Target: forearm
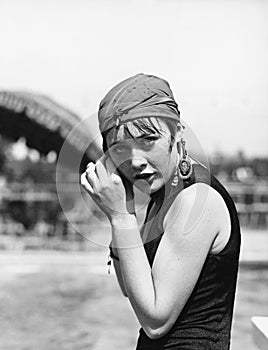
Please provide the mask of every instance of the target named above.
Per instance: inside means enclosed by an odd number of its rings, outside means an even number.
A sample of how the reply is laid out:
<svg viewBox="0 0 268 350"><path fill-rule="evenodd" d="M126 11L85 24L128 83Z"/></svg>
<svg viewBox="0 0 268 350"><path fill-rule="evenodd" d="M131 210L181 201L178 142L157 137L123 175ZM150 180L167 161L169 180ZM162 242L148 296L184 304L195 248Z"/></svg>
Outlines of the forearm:
<svg viewBox="0 0 268 350"><path fill-rule="evenodd" d="M114 258L112 259L118 283L123 294L123 295L127 297L127 294L124 281L122 274L120 265L120 261ZM112 248L113 254L118 257L118 253L116 248ZM112 246L112 241L110 246L111 248Z"/></svg>
<svg viewBox="0 0 268 350"><path fill-rule="evenodd" d="M120 268L125 286L127 294L135 312L141 324L144 329L156 329L160 319L156 301L162 298L156 299L156 295L152 273L143 245L136 218L134 214L133 199L133 190L132 186L123 183L111 159L103 157L96 164L90 163L87 167L87 171L81 175L81 183L99 207L107 216L111 223L112 231L113 246L118 247L118 254L120 261ZM132 205L128 205L131 201Z"/></svg>
<svg viewBox="0 0 268 350"><path fill-rule="evenodd" d="M143 245L137 222L135 217L131 215L128 215L123 218L118 218L112 222L112 230L113 244L117 249L117 253L120 260L120 268L127 294L134 310L142 326L156 327L158 317L156 307L156 302L155 291L152 273Z"/></svg>

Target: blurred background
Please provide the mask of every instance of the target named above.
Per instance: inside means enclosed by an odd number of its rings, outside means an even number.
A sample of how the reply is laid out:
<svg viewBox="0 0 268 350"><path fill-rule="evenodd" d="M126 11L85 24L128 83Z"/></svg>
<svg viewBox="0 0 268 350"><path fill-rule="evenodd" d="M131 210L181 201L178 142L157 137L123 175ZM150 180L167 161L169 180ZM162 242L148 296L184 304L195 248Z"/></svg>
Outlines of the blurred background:
<svg viewBox="0 0 268 350"><path fill-rule="evenodd" d="M198 140L212 173L220 179L230 192L236 204L242 228L242 250L233 328L232 350L258 350L252 338L251 317L257 315L268 316L268 100L268 0L229 1L195 0L75 0L0 0L0 30L1 36L0 79L0 295L2 335L0 341L0 349L116 349L129 350L135 348L138 326L127 300L121 295L113 272L107 276L106 262L108 253L109 229L102 215L90 200L78 189L79 173L88 161L97 159L100 155L101 140L99 136L96 112L101 99L110 88L122 79L140 72L152 74L165 78L170 84L180 108L183 118ZM57 162L63 143L68 156ZM81 203L81 195L89 209L86 214ZM201 150L189 145L191 151L197 156ZM79 167L73 161L79 159Z"/></svg>

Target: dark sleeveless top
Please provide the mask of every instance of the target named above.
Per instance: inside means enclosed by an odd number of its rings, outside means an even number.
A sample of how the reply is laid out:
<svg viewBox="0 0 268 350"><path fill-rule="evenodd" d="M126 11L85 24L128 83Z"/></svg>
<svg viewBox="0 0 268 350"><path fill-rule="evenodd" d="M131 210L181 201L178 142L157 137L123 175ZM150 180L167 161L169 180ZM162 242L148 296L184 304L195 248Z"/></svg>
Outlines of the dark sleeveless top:
<svg viewBox="0 0 268 350"><path fill-rule="evenodd" d="M235 206L229 194L216 178L209 174L208 170L200 165L194 165L194 171L190 178L186 181L180 181L176 184L166 186L166 194L162 206L154 216L152 220L150 231L154 231L154 238L144 244L144 246L150 265L152 266L157 249L163 235L163 220L171 204L179 193L185 188L190 186L198 182L202 182L207 184L216 190L221 195L225 202L229 212L231 221L231 232L229 240L223 250L217 254L208 254L195 287L182 311L173 326L166 335L158 339L151 340L141 328L136 350L158 350L162 349L195 350L226 350L230 348L230 337L237 278L240 244L240 230L238 218ZM153 199L149 204L145 221L148 221L152 207Z"/></svg>

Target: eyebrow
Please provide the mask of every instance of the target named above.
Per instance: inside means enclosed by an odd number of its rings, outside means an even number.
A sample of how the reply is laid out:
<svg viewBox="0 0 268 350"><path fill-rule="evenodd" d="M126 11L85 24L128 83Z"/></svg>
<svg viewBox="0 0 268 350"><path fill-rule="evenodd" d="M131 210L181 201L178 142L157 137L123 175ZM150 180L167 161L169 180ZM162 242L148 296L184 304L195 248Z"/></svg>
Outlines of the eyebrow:
<svg viewBox="0 0 268 350"><path fill-rule="evenodd" d="M122 141L116 141L112 142L109 146L109 148L115 145L116 144L122 143Z"/></svg>
<svg viewBox="0 0 268 350"><path fill-rule="evenodd" d="M117 144L123 143L126 141L124 140L118 140L120 141L115 141L111 143L109 147L111 147ZM146 133L143 134L136 137L130 138L131 139L135 139L133 140L137 139L140 139L144 137L144 136L148 136L152 134L144 134Z"/></svg>

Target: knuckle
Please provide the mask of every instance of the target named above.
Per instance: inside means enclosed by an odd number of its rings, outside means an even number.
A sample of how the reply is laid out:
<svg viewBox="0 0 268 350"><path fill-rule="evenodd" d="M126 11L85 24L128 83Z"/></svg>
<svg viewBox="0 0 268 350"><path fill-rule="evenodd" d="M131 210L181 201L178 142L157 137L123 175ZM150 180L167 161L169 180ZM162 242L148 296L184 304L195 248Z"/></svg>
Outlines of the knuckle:
<svg viewBox="0 0 268 350"><path fill-rule="evenodd" d="M112 174L111 178L112 176L112 182L116 185L120 184L121 180L119 176L115 174Z"/></svg>
<svg viewBox="0 0 268 350"><path fill-rule="evenodd" d="M100 189L100 192L106 193L110 191L110 186L106 185L102 185Z"/></svg>

